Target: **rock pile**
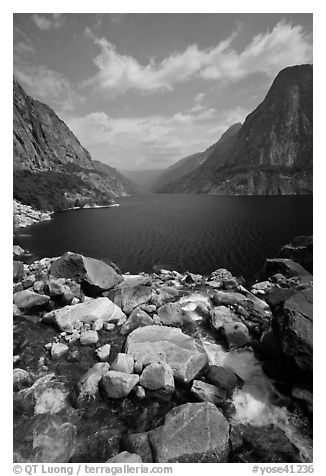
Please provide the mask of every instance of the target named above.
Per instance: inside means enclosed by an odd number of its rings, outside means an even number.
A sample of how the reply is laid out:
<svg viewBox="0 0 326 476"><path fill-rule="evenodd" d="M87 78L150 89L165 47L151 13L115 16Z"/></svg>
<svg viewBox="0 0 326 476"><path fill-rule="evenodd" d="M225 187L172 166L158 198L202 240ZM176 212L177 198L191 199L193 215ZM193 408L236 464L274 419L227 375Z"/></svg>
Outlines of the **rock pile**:
<svg viewBox="0 0 326 476"><path fill-rule="evenodd" d="M268 375L286 385L286 394L278 397L283 404L295 405L311 418L312 343L312 275L289 258L268 259L262 274L263 281L254 284L249 292L228 270L219 269L208 277L165 270L134 276L122 275L115 265L69 252L58 258L45 258L28 265L14 260L14 358L15 462L76 462L80 461L119 462L209 462L242 461L247 453L259 454L250 425L237 423L233 398L247 379L246 361L240 356L256 354ZM290 453L293 461L300 461L283 431L279 429L289 451L268 453L272 463L276 453L283 462ZM47 445L56 440L56 448L51 455ZM273 448L276 444L265 432L264 437ZM46 434L50 435L48 443L37 439ZM253 381L246 381L244 387L250 390ZM214 349L213 354L208 352L209 345Z"/></svg>

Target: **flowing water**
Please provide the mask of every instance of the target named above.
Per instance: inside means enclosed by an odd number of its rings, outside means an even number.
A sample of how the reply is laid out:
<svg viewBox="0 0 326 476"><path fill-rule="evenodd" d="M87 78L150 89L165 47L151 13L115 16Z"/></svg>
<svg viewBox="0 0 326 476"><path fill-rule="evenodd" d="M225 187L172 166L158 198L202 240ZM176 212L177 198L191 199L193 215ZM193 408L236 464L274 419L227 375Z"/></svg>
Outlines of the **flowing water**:
<svg viewBox="0 0 326 476"><path fill-rule="evenodd" d="M216 337L213 332L204 327L198 326L196 334L207 354L210 364L224 367L236 373L244 382L241 388L235 390L232 396L232 402L235 408L235 413L232 419L234 425L249 424L258 427L268 426L272 424L284 431L289 440L298 450L302 462L311 462L313 458L313 451L312 440L305 432L302 416L288 410L286 406L282 405L282 396L275 387L272 380L263 372L261 363L256 357L252 348L242 348L227 351L221 344L216 343ZM209 306L209 299L205 293L194 292L181 298L180 305L196 323L204 321L202 315L196 311L199 305Z"/></svg>

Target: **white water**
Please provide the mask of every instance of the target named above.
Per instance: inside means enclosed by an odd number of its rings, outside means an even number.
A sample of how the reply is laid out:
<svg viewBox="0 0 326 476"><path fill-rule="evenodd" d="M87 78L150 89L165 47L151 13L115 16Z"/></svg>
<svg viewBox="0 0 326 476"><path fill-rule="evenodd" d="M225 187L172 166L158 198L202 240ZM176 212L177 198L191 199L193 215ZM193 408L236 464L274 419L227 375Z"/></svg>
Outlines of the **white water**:
<svg viewBox="0 0 326 476"><path fill-rule="evenodd" d="M289 412L286 407L277 406L274 402L279 394L274 387L272 382L264 373L259 362L251 349L238 349L227 352L219 345L203 339L202 344L206 351L211 364L222 366L231 370L237 374L244 382L242 388L234 391L232 398L232 402L235 408L235 414L233 417L233 424L250 424L256 426L265 426L273 424L283 430L293 445L297 447L299 451L302 462L312 462L312 441L303 435L299 428L300 422L297 417Z"/></svg>

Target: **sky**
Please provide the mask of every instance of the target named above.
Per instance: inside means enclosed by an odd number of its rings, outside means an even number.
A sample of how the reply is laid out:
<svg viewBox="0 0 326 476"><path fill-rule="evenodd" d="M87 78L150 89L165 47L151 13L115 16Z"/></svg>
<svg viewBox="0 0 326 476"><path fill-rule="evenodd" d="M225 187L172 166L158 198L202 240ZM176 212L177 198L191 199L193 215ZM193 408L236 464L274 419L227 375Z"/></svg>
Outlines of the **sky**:
<svg viewBox="0 0 326 476"><path fill-rule="evenodd" d="M185 156L202 151L218 140L228 127L237 122L243 122L245 118L264 98L277 73L287 66L312 62L312 14L221 14L139 14L98 14L22 13L14 15L14 75L29 95L51 106L67 124L94 159L123 170L163 169Z"/></svg>

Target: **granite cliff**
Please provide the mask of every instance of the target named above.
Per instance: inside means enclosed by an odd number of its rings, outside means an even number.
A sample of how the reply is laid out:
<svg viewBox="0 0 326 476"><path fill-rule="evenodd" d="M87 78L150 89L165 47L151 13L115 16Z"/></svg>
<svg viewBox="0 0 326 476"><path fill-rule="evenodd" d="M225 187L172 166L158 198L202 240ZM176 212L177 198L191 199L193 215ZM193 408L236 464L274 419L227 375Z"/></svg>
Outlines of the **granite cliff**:
<svg viewBox="0 0 326 476"><path fill-rule="evenodd" d="M131 182L120 174L117 170L99 162L93 162L89 153L81 144L68 127L56 114L50 107L28 96L18 82L14 79L13 92L13 147L14 181L14 198L25 204L30 205L37 209L46 210L60 210L75 206L107 205L113 203L114 197L134 193L134 187Z"/></svg>
<svg viewBox="0 0 326 476"><path fill-rule="evenodd" d="M157 192L176 193L196 193L224 195L241 195L308 194L312 193L313 145L313 101L312 94L313 72L312 65L306 64L286 68L278 74L264 100L246 119L242 126L232 126L215 145L205 151L207 158L201 165L190 173L159 188Z"/></svg>

